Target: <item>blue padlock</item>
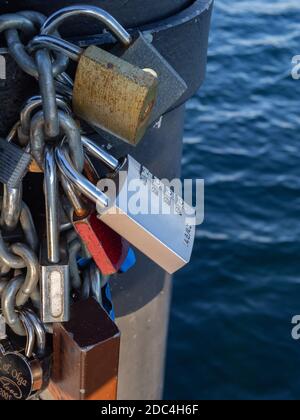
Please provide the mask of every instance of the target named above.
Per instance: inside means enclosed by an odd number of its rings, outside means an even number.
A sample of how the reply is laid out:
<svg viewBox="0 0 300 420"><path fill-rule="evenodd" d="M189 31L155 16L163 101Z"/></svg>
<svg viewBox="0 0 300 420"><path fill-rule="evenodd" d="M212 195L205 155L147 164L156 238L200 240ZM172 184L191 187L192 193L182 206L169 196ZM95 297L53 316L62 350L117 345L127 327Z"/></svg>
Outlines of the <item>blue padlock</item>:
<svg viewBox="0 0 300 420"><path fill-rule="evenodd" d="M120 274L128 272L136 263L136 257L135 253L131 247L128 252L127 256L124 262L119 271Z"/></svg>

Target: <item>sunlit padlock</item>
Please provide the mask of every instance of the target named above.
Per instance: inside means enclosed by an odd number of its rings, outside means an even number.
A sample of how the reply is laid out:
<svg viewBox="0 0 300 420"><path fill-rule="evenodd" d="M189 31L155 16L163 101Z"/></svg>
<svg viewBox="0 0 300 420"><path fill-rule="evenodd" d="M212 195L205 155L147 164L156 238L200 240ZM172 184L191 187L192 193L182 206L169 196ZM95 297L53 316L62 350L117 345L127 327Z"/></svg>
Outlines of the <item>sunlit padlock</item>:
<svg viewBox="0 0 300 420"><path fill-rule="evenodd" d="M171 274L178 270L188 263L191 257L195 235L196 217L196 212L166 185L156 178L145 168L129 155L120 162L89 139L82 137L82 141L88 153L96 157L111 170L110 178L114 183L114 189L110 191L108 195L101 191L75 170L65 148L61 147L56 149L56 160L61 170L70 181L87 197L96 204L100 220L102 221L155 262ZM141 200L147 203L161 203L162 207L158 212L152 212L149 208L146 213L131 211L129 204L136 191L129 189L128 186L131 182L140 186L144 184L145 188L141 188Z"/></svg>
<svg viewBox="0 0 300 420"><path fill-rule="evenodd" d="M138 31L135 31L129 42L124 41L116 45L111 52L126 61L142 69L151 69L158 77L158 89L157 98L150 117L149 124L155 121L168 110L177 103L177 102L187 89L187 85L183 79L151 43L152 39L152 34L144 34ZM73 5L57 11L53 16L48 19L44 26L46 33L52 33L53 27L70 16L89 16L100 19L111 32L115 33L114 30L115 21L106 11L90 5Z"/></svg>
<svg viewBox="0 0 300 420"><path fill-rule="evenodd" d="M136 30L128 43L124 41L120 44L118 44L111 50L112 54L116 55L131 64L145 70L152 72L158 79L158 88L156 100L147 124L150 126L169 110L178 103L179 100L186 91L188 87L183 79L163 56L159 52L152 43L152 33L144 34ZM45 24L45 33L51 33L53 28L70 16L76 16L80 15L96 17L104 22L109 29L113 32L114 19L105 11L91 5L81 6L75 5L57 11ZM114 137L95 124L94 127L105 139L110 141ZM68 93L73 88L72 84L68 83ZM38 39L46 41L47 37ZM67 87L63 82L59 85ZM59 43L56 48L59 50Z"/></svg>
<svg viewBox="0 0 300 420"><path fill-rule="evenodd" d="M69 7L61 10L50 16L41 29L42 35L35 38L31 41L29 48L32 51L46 47L58 51L63 52L78 63L73 90L73 111L81 118L92 125L103 129L121 139L135 145L142 139L148 126L157 95L157 76L155 71L144 70L106 51L94 46L90 46L85 50L75 45L55 37L47 36L53 33L67 18L85 14L97 19L106 24L121 42L128 46L132 43L132 39L128 32L110 15L103 10L96 7Z"/></svg>

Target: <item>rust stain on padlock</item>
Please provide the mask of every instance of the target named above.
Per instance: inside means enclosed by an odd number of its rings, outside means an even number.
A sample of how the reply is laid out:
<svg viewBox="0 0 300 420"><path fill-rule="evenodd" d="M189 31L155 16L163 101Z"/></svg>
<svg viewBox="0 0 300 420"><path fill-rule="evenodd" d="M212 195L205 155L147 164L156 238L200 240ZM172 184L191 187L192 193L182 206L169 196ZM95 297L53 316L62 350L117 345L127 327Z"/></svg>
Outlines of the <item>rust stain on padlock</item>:
<svg viewBox="0 0 300 420"><path fill-rule="evenodd" d="M54 349L52 381L48 390L54 399L65 400L115 400L117 396L118 373L120 344L120 331L102 308L94 299L90 298L88 300L75 303L72 308L72 320L67 323L54 325L54 334L53 339Z"/></svg>
<svg viewBox="0 0 300 420"><path fill-rule="evenodd" d="M77 68L73 94L73 105L74 111L79 117L95 126L103 129L108 132L133 145L137 145L145 133L157 95L158 81L154 75L130 64L111 54L91 45L82 55Z"/></svg>

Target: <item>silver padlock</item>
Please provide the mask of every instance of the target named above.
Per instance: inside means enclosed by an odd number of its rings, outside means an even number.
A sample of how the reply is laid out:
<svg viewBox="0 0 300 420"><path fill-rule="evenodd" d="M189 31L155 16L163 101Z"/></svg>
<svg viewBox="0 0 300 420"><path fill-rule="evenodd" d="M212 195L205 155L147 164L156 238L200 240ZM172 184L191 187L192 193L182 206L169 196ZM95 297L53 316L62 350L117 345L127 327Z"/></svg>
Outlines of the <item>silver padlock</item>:
<svg viewBox="0 0 300 420"><path fill-rule="evenodd" d="M83 194L96 203L100 219L111 228L168 272L172 274L187 264L190 260L195 236L196 212L167 186L129 155L120 162L87 138L82 137L82 142L88 153L96 157L103 163L112 170L110 177L116 187L105 194L75 170L65 148L61 147L56 149L56 158L58 166L63 173ZM134 199L136 192L127 187L131 183L145 186L141 190L140 200L149 203L160 203L162 207L159 211L148 211L141 213L132 210L129 205Z"/></svg>
<svg viewBox="0 0 300 420"><path fill-rule="evenodd" d="M58 185L55 160L53 148L47 146L45 152L44 175L44 183L46 207L47 240L42 243L40 258L41 280L40 279L41 302L41 318L44 323L65 322L69 321L70 317L70 278L67 249L60 242L60 233L58 207Z"/></svg>

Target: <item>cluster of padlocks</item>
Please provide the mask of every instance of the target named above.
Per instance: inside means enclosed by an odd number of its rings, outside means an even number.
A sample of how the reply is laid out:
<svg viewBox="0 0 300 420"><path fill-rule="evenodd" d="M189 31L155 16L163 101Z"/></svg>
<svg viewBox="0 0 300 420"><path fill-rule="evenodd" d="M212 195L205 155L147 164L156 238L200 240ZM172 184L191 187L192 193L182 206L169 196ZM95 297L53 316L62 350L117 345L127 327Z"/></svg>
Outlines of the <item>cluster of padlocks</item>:
<svg viewBox="0 0 300 420"><path fill-rule="evenodd" d="M152 125L180 98L187 88L183 80L142 34L131 35L111 16L103 10L92 6L75 6L62 9L47 18L39 13L28 11L0 16L0 31L4 36L10 54L22 70L36 79L39 92L27 100L20 112L20 117L5 140L0 140L0 180L3 186L1 198L0 265L0 288L1 304L0 327L0 400L13 400L33 398L42 392L51 382L54 394L61 392L78 399L89 398L89 385L68 384L68 370L77 369L76 352L80 346L84 347L86 360L90 349L106 343L98 358L91 356L93 366L88 375L95 376L91 392L95 399L102 397L96 391L101 386L101 373L110 368L114 373L117 368L120 341L113 320L113 309L110 297L109 280L111 275L123 273L131 269L136 259L133 247L139 250L171 274L185 265L190 260L195 230L194 215L190 211L188 223L184 215L185 202L129 155L118 160L84 133L86 124L95 131L108 143L114 137L136 146L143 137L148 127ZM59 31L66 19L87 16L99 20L117 41L109 52L92 45L85 50L61 38ZM175 209L165 214L133 214L127 207L131 192L124 192L130 180L141 180L153 200L159 198L168 209ZM42 180L44 197L31 191L31 201L23 193L23 184L28 175ZM100 187L99 180L107 178L115 183L115 195ZM92 343L85 337L89 328L99 332L99 343ZM74 81L66 72L70 59L77 63ZM36 211L40 200L45 202L43 215ZM126 179L121 182L119 176L122 171ZM77 347L71 343L77 339ZM113 347L105 347L109 341Z"/></svg>

